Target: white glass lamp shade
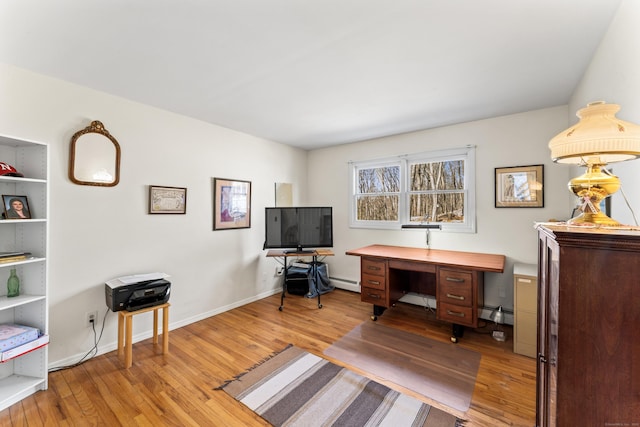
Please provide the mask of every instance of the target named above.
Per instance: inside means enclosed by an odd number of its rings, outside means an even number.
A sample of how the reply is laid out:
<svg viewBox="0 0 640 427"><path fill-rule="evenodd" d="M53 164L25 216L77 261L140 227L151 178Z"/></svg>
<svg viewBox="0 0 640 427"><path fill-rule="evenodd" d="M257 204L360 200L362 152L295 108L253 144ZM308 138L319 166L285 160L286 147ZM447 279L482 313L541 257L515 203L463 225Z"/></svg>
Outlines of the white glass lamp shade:
<svg viewBox="0 0 640 427"><path fill-rule="evenodd" d="M551 151L551 157L554 162L573 164L605 164L634 159L640 156L640 126L619 119L614 116L620 109L619 105L600 102L593 102L575 114L581 119L578 123L557 135L548 143Z"/></svg>

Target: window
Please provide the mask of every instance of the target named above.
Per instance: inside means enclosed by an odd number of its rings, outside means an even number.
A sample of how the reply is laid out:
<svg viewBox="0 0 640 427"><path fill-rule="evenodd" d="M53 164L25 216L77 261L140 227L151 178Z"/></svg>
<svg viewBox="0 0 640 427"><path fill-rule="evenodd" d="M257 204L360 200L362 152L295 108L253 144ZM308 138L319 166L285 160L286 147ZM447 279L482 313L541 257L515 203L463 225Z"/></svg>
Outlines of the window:
<svg viewBox="0 0 640 427"><path fill-rule="evenodd" d="M475 232L475 194L474 187L475 165L475 147L466 147L458 149L454 149L379 160L372 162L352 162L351 213L350 226L360 228L379 228L398 229L403 224L418 224L423 223L440 224L443 230L456 231Z"/></svg>

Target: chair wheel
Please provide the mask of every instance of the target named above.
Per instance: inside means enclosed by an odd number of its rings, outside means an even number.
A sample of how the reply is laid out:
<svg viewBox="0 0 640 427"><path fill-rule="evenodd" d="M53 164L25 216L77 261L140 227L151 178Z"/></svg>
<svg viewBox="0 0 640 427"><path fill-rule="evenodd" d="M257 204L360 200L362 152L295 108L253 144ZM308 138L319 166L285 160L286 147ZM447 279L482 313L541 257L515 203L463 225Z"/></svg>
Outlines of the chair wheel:
<svg viewBox="0 0 640 427"><path fill-rule="evenodd" d="M279 311L283 311L283 306L281 306L277 309L279 309Z"/></svg>
<svg viewBox="0 0 640 427"><path fill-rule="evenodd" d="M318 304L318 308L320 309L324 306L322 304Z"/></svg>
<svg viewBox="0 0 640 427"><path fill-rule="evenodd" d="M372 315L371 318L372 321L377 321L377 317L376 315Z"/></svg>
<svg viewBox="0 0 640 427"><path fill-rule="evenodd" d="M456 343L458 342L458 337L453 336L449 339L451 339L451 342Z"/></svg>

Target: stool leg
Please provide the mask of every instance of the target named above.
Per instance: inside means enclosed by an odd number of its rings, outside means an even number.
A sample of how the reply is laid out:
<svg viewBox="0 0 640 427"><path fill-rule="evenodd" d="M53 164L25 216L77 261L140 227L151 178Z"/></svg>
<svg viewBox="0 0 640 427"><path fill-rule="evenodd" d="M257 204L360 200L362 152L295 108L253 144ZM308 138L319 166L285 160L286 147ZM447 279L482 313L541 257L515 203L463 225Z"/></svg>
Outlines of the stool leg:
<svg viewBox="0 0 640 427"><path fill-rule="evenodd" d="M158 309L154 309L153 312L153 343L154 345L158 344Z"/></svg>
<svg viewBox="0 0 640 427"><path fill-rule="evenodd" d="M122 312L118 312L118 344L117 351L118 357L119 357L123 356L124 352L125 337L124 332L124 316Z"/></svg>
<svg viewBox="0 0 640 427"><path fill-rule="evenodd" d="M162 331L163 337L163 354L168 354L169 348L169 332L168 328L169 312L169 307L167 306L163 308L163 333Z"/></svg>
<svg viewBox="0 0 640 427"><path fill-rule="evenodd" d="M133 316L126 316L125 319L126 338L125 349L125 367L129 369L132 365L132 322Z"/></svg>

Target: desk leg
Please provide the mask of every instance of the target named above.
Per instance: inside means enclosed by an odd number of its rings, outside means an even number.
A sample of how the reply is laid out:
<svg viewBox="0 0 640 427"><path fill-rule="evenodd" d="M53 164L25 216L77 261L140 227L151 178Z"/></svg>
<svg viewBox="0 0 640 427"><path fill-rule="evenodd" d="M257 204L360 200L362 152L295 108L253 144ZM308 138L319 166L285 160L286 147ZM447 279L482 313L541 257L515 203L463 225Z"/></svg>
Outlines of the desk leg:
<svg viewBox="0 0 640 427"><path fill-rule="evenodd" d="M452 333L451 340L453 343L457 343L459 338L463 336L465 328L463 325L456 324L452 324Z"/></svg>
<svg viewBox="0 0 640 427"><path fill-rule="evenodd" d="M373 313L371 317L372 321L376 321L378 316L382 315L386 309L386 307L375 305L373 305Z"/></svg>

